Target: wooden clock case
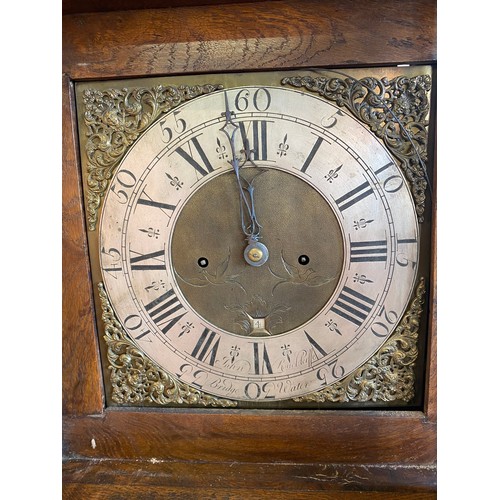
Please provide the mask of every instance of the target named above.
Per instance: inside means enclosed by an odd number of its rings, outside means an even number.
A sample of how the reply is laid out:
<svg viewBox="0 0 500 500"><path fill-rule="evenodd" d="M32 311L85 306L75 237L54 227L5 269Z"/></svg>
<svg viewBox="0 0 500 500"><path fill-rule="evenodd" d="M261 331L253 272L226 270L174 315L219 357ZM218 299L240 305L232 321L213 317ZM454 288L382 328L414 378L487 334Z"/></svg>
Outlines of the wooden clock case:
<svg viewBox="0 0 500 500"><path fill-rule="evenodd" d="M108 408L105 401L95 317L100 312L95 309L89 268L76 123L74 83L78 81L207 72L322 67L382 66L400 64L436 64L436 3L423 0L339 1L195 2L116 2L109 0L96 6L88 2L63 2L63 327L63 498L356 498L364 493L372 498L434 498L436 494L436 385L435 256L429 289L430 309L425 401L422 411L295 411Z"/></svg>

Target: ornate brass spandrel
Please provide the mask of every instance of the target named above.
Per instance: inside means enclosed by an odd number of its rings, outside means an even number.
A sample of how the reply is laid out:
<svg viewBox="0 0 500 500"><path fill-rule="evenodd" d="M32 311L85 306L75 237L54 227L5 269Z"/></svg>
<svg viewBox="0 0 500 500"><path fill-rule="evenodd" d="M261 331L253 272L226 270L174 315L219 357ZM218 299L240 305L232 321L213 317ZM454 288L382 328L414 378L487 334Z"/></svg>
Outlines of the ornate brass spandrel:
<svg viewBox="0 0 500 500"><path fill-rule="evenodd" d="M408 309L394 333L377 353L361 367L353 373L340 381L312 394L292 400L296 403L318 403L327 402L334 403L392 401L410 402L414 396L415 376L414 367L418 354L418 334L425 296L425 279L421 278ZM237 407L239 402L209 395L176 380L161 369L130 341L114 313L102 283L98 283L98 291L102 308L102 317L105 327L104 338L108 347L107 353L112 387L112 398L115 403L126 405L156 404L162 406L171 404L180 405L224 407Z"/></svg>
<svg viewBox="0 0 500 500"><path fill-rule="evenodd" d="M344 78L336 78L301 76L293 76L282 79L281 84L296 87L302 87L323 97L346 109L367 126L386 146L398 161L410 185L419 221L423 222L426 192L428 185L425 166L427 160L428 130L429 123L428 118L430 108L429 95L431 88L431 78L428 74L413 77L399 76L392 79L367 77L359 79L348 77Z"/></svg>
<svg viewBox="0 0 500 500"><path fill-rule="evenodd" d="M154 404L159 405L189 405L219 407L232 407L237 406L237 402L212 396L204 393L178 381L162 370L131 342L117 318L110 303L103 284L98 283L98 292L101 303L104 328L104 338L108 347L107 351L112 389L112 401L118 404L127 405Z"/></svg>
<svg viewBox="0 0 500 500"><path fill-rule="evenodd" d="M397 328L380 350L360 368L342 380L319 391L293 400L297 402L331 402L335 403L356 402L376 402L381 401L388 402L397 401L410 402L414 396L415 378L414 366L418 355L418 349L417 345L420 320L422 314L425 295L425 279L421 278L416 289L415 295Z"/></svg>
<svg viewBox="0 0 500 500"><path fill-rule="evenodd" d="M87 214L89 230L94 231L97 224L98 210L114 172L127 150L146 128L163 113L167 112L185 101L223 88L221 84L192 85L171 86L156 85L150 88L127 88L102 90L88 89L83 92L84 114L84 121L86 129L85 153L87 162Z"/></svg>
<svg viewBox="0 0 500 500"><path fill-rule="evenodd" d="M147 97L148 93L162 86L146 88L111 90L83 90L85 106L92 103L84 116L87 138L82 140L84 160L83 165L87 169L87 193L89 229L95 229L98 218L98 211L115 170L130 146L158 117L190 97L185 98L160 110L157 97ZM111 318L109 329L105 318L107 351L113 402L121 405L192 406L235 407L246 403L211 396L178 381L162 370L144 354L127 336L108 303ZM395 337L414 306L413 301L398 329L377 354L358 370L338 383L317 392L288 402L291 407L297 407L297 403L315 403L320 402L339 403L388 401L411 401L415 391L414 365L417 354L417 341L406 338L395 342ZM373 132L385 142L392 138L398 154L388 145L403 170L405 162L400 157L411 156L413 144L418 144L420 153L413 156L413 163L407 159L407 163L415 166L416 177L423 181L421 211L415 196L415 184L406 170L420 219L424 209L426 179L421 173L421 160L426 159L428 99L417 105L415 99L401 97L399 103L393 94L391 106L393 110L399 110L401 114L400 122L387 123L391 118L385 108L379 113L375 97L363 87L351 89L345 82L345 91L338 93L339 105L352 113L371 128ZM225 259L220 258L217 273L201 272L182 276L193 287L234 284L237 288L239 277ZM276 291L299 283L315 288L314 275L306 276L305 270L295 275L284 260L283 269L276 267L270 274L279 281ZM378 93L386 92L390 82L384 79L369 78L361 81L370 83ZM416 129L411 143L398 128L407 113L407 130ZM250 330L258 337L262 317L256 314L259 323ZM421 311L409 322L418 329ZM93 195L96 201L92 227L90 211ZM354 224L369 224L371 220L361 219ZM266 323L259 334L268 336ZM329 173L334 179L341 166ZM420 129L423 138L415 142ZM221 87L214 85L206 93ZM323 273L326 283L331 276ZM279 147L285 147L287 136ZM142 99L142 104L129 104ZM107 102L116 98L116 104ZM405 78L408 82L416 78ZM420 120L421 130L416 124ZM103 320L106 315L104 304ZM357 116L350 108L357 110ZM81 137L85 134L82 126ZM90 187L93 181L95 190ZM323 79L330 82L335 79Z"/></svg>

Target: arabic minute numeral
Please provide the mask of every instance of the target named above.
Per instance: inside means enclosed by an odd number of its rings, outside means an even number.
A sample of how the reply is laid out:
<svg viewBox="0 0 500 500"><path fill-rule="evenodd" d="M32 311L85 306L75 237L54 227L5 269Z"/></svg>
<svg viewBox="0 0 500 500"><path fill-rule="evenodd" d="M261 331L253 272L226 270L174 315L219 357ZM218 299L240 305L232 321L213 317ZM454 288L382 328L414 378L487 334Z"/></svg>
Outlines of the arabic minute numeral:
<svg viewBox="0 0 500 500"><path fill-rule="evenodd" d="M397 238L397 245L396 260L397 264L403 267L407 267L411 263L413 270L416 266L416 261L411 260L407 258L406 254L400 251L400 245L416 244L417 240L415 238L401 239Z"/></svg>
<svg viewBox="0 0 500 500"><path fill-rule="evenodd" d="M391 194L397 192L403 187L404 183L403 178L397 174L393 174L386 178L383 182L383 187L384 191ZM386 163L387 164L375 171L375 173L377 176L385 170L391 166L395 166L393 162Z"/></svg>
<svg viewBox="0 0 500 500"><path fill-rule="evenodd" d="M131 333L132 337L136 340L146 340L150 342L152 341L146 337L151 333L149 329L143 327L143 321L141 317L137 314L133 314L128 316L124 319L123 326Z"/></svg>
<svg viewBox="0 0 500 500"><path fill-rule="evenodd" d="M120 170L115 177L114 182L110 187L110 191L115 195L116 195L120 204L124 204L128 203L129 197L129 193L130 189L134 187L137 180L134 174L128 170Z"/></svg>
<svg viewBox="0 0 500 500"><path fill-rule="evenodd" d="M338 363L338 359L335 359L319 369L316 373L316 377L321 381L321 386L328 386L333 382L343 377L345 373L345 368Z"/></svg>
<svg viewBox="0 0 500 500"><path fill-rule="evenodd" d="M323 118L321 122L321 126L326 129L332 128L333 127L337 124L338 120L338 119L335 115L341 116L345 116L339 108L333 115L331 115Z"/></svg>
<svg viewBox="0 0 500 500"><path fill-rule="evenodd" d="M106 267L103 267L102 270L108 273L115 279L117 279L116 273L122 271L122 266L117 264L120 262L121 256L120 251L115 248L109 248L107 251L103 246L101 249L101 253L108 256L112 259L112 262L109 264L106 263ZM110 259L105 259L108 260Z"/></svg>
<svg viewBox="0 0 500 500"><path fill-rule="evenodd" d="M380 313L379 312L378 317L382 317L384 321L377 321L372 324L371 328L371 332L377 337L384 338L388 336L390 332L389 325L394 325L397 321L398 317L397 313L393 310L386 311L385 306L386 305L382 305Z"/></svg>
<svg viewBox="0 0 500 500"><path fill-rule="evenodd" d="M174 111L173 116L174 116L175 124L173 128L167 126L164 124L168 121L165 119L160 122L160 126L162 133L162 139L165 143L169 143L173 138L174 134L181 134L187 129L187 125L186 121L177 117L180 111Z"/></svg>
<svg viewBox="0 0 500 500"><path fill-rule="evenodd" d="M241 112L247 111L247 110L252 103L253 107L258 111L263 112L268 110L271 104L271 95L269 91L265 88L258 88L253 94L251 98L251 92L247 89L243 89L239 91L235 98L235 107Z"/></svg>

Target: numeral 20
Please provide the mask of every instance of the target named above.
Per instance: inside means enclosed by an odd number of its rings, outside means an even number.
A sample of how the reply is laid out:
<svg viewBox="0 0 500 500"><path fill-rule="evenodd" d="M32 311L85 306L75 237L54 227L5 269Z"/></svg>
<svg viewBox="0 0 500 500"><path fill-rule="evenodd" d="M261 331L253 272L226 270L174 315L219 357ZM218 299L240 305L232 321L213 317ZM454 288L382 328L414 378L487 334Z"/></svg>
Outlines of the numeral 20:
<svg viewBox="0 0 500 500"><path fill-rule="evenodd" d="M397 313L393 310L387 311L385 309L385 305L383 305L380 312L378 316L383 316L385 322L380 321L374 322L371 328L371 332L376 336L382 338L386 337L389 333L389 328L387 324L394 325L397 321L398 317Z"/></svg>

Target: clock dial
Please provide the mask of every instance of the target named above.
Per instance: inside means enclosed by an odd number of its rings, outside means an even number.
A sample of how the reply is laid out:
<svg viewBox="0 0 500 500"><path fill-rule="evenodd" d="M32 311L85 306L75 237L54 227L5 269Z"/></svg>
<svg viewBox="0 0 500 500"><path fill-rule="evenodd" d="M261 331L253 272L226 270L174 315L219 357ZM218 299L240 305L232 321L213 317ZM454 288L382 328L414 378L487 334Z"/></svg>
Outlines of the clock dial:
<svg viewBox="0 0 500 500"><path fill-rule="evenodd" d="M100 230L101 268L109 299L125 329L140 349L176 378L209 394L241 400L280 400L300 396L318 390L346 376L370 358L394 330L405 309L414 286L418 257L418 223L409 189L391 155L369 131L337 107L310 94L284 88L255 86L225 90L194 99L161 118L141 136L127 153L114 176L104 202Z"/></svg>
<svg viewBox="0 0 500 500"><path fill-rule="evenodd" d="M243 254L247 244L241 227L240 202L234 172L226 170L195 192L180 212L173 231L171 249L172 269L178 285L184 297L202 318L221 329L246 336L265 336L284 333L302 325L320 311L331 297L338 283L343 268L343 239L339 222L327 201L311 186L293 174L275 168L254 167L243 170L242 175L253 180L258 219L262 225L261 240L266 246L269 256L266 264L256 267L248 264ZM293 207L283 192L295 200Z"/></svg>

